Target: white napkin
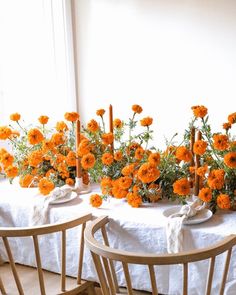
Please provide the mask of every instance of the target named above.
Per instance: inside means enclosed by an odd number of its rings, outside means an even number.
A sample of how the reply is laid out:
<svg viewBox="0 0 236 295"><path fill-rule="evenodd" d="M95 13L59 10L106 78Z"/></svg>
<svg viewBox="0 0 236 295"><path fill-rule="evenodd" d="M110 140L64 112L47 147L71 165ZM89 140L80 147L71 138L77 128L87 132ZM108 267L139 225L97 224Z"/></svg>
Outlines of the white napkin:
<svg viewBox="0 0 236 295"><path fill-rule="evenodd" d="M168 220L166 228L167 244L167 249L168 253L177 253L182 251L183 247L183 234L182 227L183 221L189 218L194 216L199 212L205 208L205 203L201 203L203 202L196 196L193 196L193 198L192 202L188 202L188 204L182 206L179 212L173 214L168 217Z"/></svg>
<svg viewBox="0 0 236 295"><path fill-rule="evenodd" d="M66 197L70 197L72 192L72 188L68 185L65 185L61 187L56 187L56 188L52 190L48 196L44 198L40 196L40 201L38 202L34 205L32 214L30 222L32 226L39 225L47 223L48 212L49 208L49 203L52 201Z"/></svg>

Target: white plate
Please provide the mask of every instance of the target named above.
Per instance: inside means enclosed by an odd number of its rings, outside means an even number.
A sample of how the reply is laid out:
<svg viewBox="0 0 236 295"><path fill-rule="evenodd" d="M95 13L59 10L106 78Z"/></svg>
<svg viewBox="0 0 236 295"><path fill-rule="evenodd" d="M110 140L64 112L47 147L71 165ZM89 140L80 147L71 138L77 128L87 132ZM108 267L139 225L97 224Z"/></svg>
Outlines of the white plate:
<svg viewBox="0 0 236 295"><path fill-rule="evenodd" d="M211 211L207 209L204 209L202 210L194 216L190 218L186 219L188 220L183 221L183 224L188 225L194 224L198 224L206 221L212 217L212 211ZM173 214L179 212L179 211L182 206L176 206L167 209L163 211L163 215L166 217L168 217Z"/></svg>
<svg viewBox="0 0 236 295"><path fill-rule="evenodd" d="M65 197L56 199L56 200L51 201L48 203L52 205L55 204L59 204L69 202L76 198L78 196L76 192L72 192L68 194Z"/></svg>

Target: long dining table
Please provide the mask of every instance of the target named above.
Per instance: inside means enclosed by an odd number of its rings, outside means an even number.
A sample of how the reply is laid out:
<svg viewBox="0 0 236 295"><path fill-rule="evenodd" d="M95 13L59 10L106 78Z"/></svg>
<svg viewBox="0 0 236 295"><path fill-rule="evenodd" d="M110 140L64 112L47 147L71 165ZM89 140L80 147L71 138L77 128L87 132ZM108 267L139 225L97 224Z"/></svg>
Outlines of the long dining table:
<svg viewBox="0 0 236 295"><path fill-rule="evenodd" d="M79 195L69 202L58 204L50 205L47 214L47 223L54 223L75 217L88 212L92 213L94 217L104 215L108 215L111 220L107 229L110 245L120 249L140 252L163 253L167 252L166 230L167 218L163 215L163 211L177 204L162 200L156 203L147 203L138 208L133 208L123 199L111 198L103 203L100 208L92 208L89 202L91 194L100 193L99 185L92 185L90 193ZM0 226L15 227L26 227L32 225L32 218L35 207L43 201L44 196L40 195L37 188L21 188L18 183L11 184L6 180L0 180ZM183 226L184 250L190 250L211 245L219 241L229 234L236 234L236 211L217 211L210 219L203 223L188 225ZM174 266L162 266L157 268L157 284L160 294L180 295L182 287L182 270L180 265ZM60 272L60 241L58 236L54 234L40 240L43 260L43 268L55 272ZM190 264L189 275L191 286L188 294L195 295L202 295L208 271L206 261ZM11 240L15 259L18 263L35 267L35 260L32 249L32 242L29 238L20 239ZM76 276L78 254L75 250L80 238L80 233L72 229L67 239L68 246L67 275ZM142 266L131 267L133 287L138 290L150 291L151 287L148 277L148 271ZM225 294L230 295L236 295L236 249L233 250ZM98 281L90 252L85 248L82 277L87 280ZM223 268L222 257L217 258L212 295L217 294ZM125 286L125 278L121 267L118 263L115 267L118 279L119 286ZM7 257L1 240L0 242L0 256L7 262ZM50 244L52 250L48 251L47 246Z"/></svg>

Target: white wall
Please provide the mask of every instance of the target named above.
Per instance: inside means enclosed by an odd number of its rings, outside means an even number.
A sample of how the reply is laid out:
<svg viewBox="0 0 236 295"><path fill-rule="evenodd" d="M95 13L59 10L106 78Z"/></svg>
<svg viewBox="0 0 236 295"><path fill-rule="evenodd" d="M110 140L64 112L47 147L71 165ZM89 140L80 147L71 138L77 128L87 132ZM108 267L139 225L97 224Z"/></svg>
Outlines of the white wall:
<svg viewBox="0 0 236 295"><path fill-rule="evenodd" d="M80 114L85 122L95 116L96 108L107 108L111 102L114 109L114 116L123 119L127 119L131 113L130 108L132 104L137 103L143 106L143 116L148 115L154 117L155 138L161 147L164 142L163 135L169 138L177 131L183 131L192 116L191 106L201 104L207 105L214 131L219 131L222 123L226 121L228 114L236 111L235 103L236 89L236 0L231 0L77 0L77 15L79 75L79 86Z"/></svg>

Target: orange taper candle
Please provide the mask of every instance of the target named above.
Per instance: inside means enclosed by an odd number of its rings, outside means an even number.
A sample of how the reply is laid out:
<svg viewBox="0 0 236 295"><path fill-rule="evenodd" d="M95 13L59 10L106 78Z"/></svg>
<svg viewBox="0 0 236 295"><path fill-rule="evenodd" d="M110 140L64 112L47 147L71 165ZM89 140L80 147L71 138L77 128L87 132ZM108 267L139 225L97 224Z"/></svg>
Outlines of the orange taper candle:
<svg viewBox="0 0 236 295"><path fill-rule="evenodd" d="M111 133L113 134L113 108L111 104L110 103L109 110L109 128ZM114 146L112 142L111 146L112 154L114 150Z"/></svg>
<svg viewBox="0 0 236 295"><path fill-rule="evenodd" d="M194 193L195 196L198 196L199 192L200 178L201 177L197 174L197 170L200 166L200 155L196 155L195 170L195 178ZM202 136L201 131L198 131L197 140L201 140L202 138Z"/></svg>
<svg viewBox="0 0 236 295"><path fill-rule="evenodd" d="M79 118L76 122L76 152L78 152L78 150L80 142L80 121ZM76 176L77 178L81 178L82 177L81 164L81 163L80 159L77 154L76 161Z"/></svg>

